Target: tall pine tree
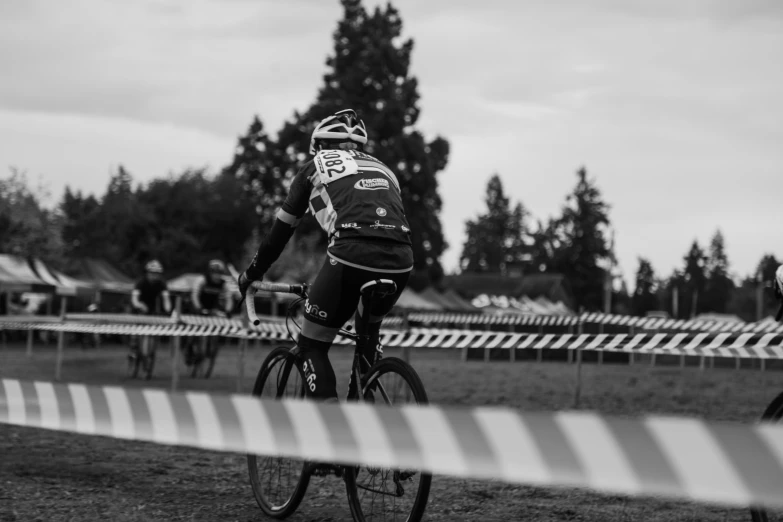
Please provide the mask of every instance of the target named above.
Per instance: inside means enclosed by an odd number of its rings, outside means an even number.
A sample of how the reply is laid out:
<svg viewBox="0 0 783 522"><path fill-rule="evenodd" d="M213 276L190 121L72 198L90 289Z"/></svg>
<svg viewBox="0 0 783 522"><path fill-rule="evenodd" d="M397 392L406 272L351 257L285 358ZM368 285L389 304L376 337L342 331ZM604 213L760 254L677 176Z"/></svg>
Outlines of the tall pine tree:
<svg viewBox="0 0 783 522"><path fill-rule="evenodd" d="M466 238L461 257L461 266L464 271L473 272L481 272L504 273L509 263L522 263L526 260L527 248L525 239L528 235L526 223L527 213L520 202L512 210L509 199L506 195L500 177L493 174L487 185L485 202L487 207L487 212L466 223Z"/></svg>
<svg viewBox="0 0 783 522"><path fill-rule="evenodd" d="M239 137L233 160L230 165L223 169L223 175L234 177L241 182L244 194L252 203L258 216L258 223L263 234L268 229L274 221L276 212L285 199L284 172L274 161L272 157L280 152L267 134L259 117L255 115L245 135Z"/></svg>
<svg viewBox="0 0 783 522"><path fill-rule="evenodd" d="M552 254L549 264L550 270L564 274L570 282L575 298L576 307L591 311L602 310L606 266L611 255L605 232L610 223L608 215L609 205L605 202L594 180L588 179L586 169L582 168L577 171L578 181L573 191L567 198L567 203L564 207L562 216L553 222L545 235L545 239L551 244L548 249Z"/></svg>
<svg viewBox="0 0 783 522"><path fill-rule="evenodd" d="M327 71L315 102L305 113L295 113L293 119L285 124L277 138L277 146L281 153L274 161L285 177L293 176L296 165L307 159L311 132L318 121L339 110L350 108L355 109L368 128L369 140L366 150L388 165L398 176L407 217L410 222L414 254L414 273L409 284L415 289L439 280L443 274L440 258L446 246L439 215L442 204L438 191L437 173L446 167L449 149L448 141L440 137L428 141L415 127L420 114L418 82L409 72L413 45L412 39L402 40L402 21L398 11L388 3L384 10L379 7L370 15L359 0L341 0L344 13L334 34L334 50L327 60Z"/></svg>
<svg viewBox="0 0 783 522"><path fill-rule="evenodd" d="M695 239L689 251L683 259L685 264L683 274L684 284L687 297L687 304L689 312L689 316L692 317L705 310L705 291L707 283L707 278L706 267L707 257ZM681 313L685 311L681 309Z"/></svg>
<svg viewBox="0 0 783 522"><path fill-rule="evenodd" d="M724 237L719 229L711 239L709 255L706 262L706 270L707 280L706 284L704 310L720 313L726 313L734 288L734 284L729 275L729 262L726 254Z"/></svg>
<svg viewBox="0 0 783 522"><path fill-rule="evenodd" d="M635 288L632 298L632 309L634 314L638 316L643 316L648 312L657 309L658 299L656 296L657 286L654 270L649 260L639 257L639 266L636 273Z"/></svg>

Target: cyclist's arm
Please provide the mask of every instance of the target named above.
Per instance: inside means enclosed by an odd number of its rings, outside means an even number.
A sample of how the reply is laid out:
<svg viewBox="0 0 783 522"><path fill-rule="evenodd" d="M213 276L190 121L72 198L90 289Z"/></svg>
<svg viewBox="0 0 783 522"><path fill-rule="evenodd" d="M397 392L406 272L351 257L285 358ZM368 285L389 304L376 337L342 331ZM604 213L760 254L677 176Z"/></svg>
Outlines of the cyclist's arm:
<svg viewBox="0 0 783 522"><path fill-rule="evenodd" d="M224 310L227 315L231 314L233 307L233 294L228 284L224 284L223 289Z"/></svg>
<svg viewBox="0 0 783 522"><path fill-rule="evenodd" d="M196 281L192 288L191 299L194 306L196 312L200 312L203 307L200 300L200 294L204 285L206 281L204 277L200 276Z"/></svg>
<svg viewBox="0 0 783 522"><path fill-rule="evenodd" d="M781 302L777 313L775 319L776 321L780 322L783 317L783 302Z"/></svg>
<svg viewBox="0 0 783 522"><path fill-rule="evenodd" d="M164 308L166 314L173 312L172 311L171 301L170 298L170 294L167 288L165 289L164 289L161 295Z"/></svg>
<svg viewBox="0 0 783 522"><path fill-rule="evenodd" d="M140 290L134 288L131 295L131 304L133 308L146 311L147 308L145 304L140 301Z"/></svg>
<svg viewBox="0 0 783 522"><path fill-rule="evenodd" d="M251 279L261 279L268 269L278 258L307 210L312 186L307 173L309 169L305 166L298 173L293 181L287 197L278 213L269 233L264 238L259 246L256 254L246 272L247 276Z"/></svg>

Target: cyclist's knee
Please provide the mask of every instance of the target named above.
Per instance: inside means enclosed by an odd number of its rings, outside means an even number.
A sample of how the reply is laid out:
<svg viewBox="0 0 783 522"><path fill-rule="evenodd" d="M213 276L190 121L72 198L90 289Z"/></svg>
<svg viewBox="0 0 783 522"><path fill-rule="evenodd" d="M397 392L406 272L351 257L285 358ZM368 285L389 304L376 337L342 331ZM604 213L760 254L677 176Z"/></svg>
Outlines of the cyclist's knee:
<svg viewBox="0 0 783 522"><path fill-rule="evenodd" d="M300 334L298 342L303 363L302 369L304 374L305 380L306 396L316 399L337 398L335 373L327 355L332 343L311 338Z"/></svg>

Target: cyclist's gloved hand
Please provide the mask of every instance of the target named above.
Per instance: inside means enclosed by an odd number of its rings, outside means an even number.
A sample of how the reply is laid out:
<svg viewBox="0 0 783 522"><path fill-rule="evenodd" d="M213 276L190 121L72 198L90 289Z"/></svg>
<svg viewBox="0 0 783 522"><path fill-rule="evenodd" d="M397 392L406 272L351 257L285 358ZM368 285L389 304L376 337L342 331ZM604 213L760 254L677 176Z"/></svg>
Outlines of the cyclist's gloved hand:
<svg viewBox="0 0 783 522"><path fill-rule="evenodd" d="M247 270L240 274L237 281L242 300L245 299L247 290L254 281L259 281L263 278L263 274L258 274L253 271L251 265Z"/></svg>

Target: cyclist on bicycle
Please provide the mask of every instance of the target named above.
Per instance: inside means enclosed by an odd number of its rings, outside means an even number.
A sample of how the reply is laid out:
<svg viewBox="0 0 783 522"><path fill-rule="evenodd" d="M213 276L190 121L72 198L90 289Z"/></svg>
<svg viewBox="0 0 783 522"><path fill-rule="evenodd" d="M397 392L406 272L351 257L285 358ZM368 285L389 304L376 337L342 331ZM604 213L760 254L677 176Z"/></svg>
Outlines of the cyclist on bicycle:
<svg viewBox="0 0 783 522"><path fill-rule="evenodd" d="M196 312L205 315L214 315L227 316L231 313L233 304L231 290L225 277L228 273L226 266L222 261L214 259L209 261L206 273L200 276L194 283L191 295L191 299Z"/></svg>
<svg viewBox="0 0 783 522"><path fill-rule="evenodd" d="M192 288L191 301L195 312L202 315L228 317L232 309L233 302L231 290L225 277L229 273L223 261L214 259L208 262L207 271L196 280ZM199 339L192 338L185 343L185 362L187 367L204 359L207 350L210 344L217 341L213 338L203 337Z"/></svg>
<svg viewBox="0 0 783 522"><path fill-rule="evenodd" d="M260 280L279 256L308 209L328 235L327 257L309 292L302 329L298 339L305 375L310 385L306 387L308 396L320 400L337 398L335 374L327 354L338 331L354 314L357 324L367 325L370 339L358 346L368 361L372 362L383 317L390 312L406 285L413 265L410 229L404 212L398 180L390 168L363 150L368 140L366 127L353 110L346 109L326 118L316 126L311 137L309 153L315 157L302 165L292 182L288 195L267 235L262 241L252 262L237 281L243 296L252 282ZM362 284L382 278L396 282L396 293L375 301L373 310L363 310L360 301Z"/></svg>
<svg viewBox="0 0 783 522"><path fill-rule="evenodd" d="M162 278L163 268L160 262L154 259L145 264L145 275L137 281L131 295L131 304L134 313L146 315L160 314L162 310L166 313L171 313L171 306L170 295L166 284Z"/></svg>
<svg viewBox="0 0 783 522"><path fill-rule="evenodd" d="M163 268L158 260L153 259L145 265L145 275L137 281L131 295L131 301L132 313L143 315L154 315L159 314L164 310L166 314L171 312L171 304L169 292L166 283L162 278ZM151 353L149 337L143 336L141 344L141 353L145 357ZM139 349L136 337L132 337L130 343L130 357L135 357Z"/></svg>

